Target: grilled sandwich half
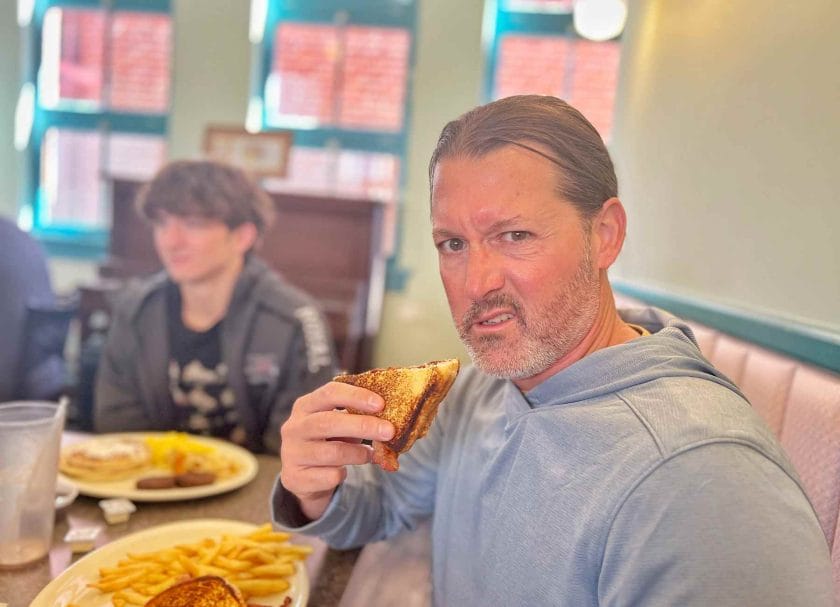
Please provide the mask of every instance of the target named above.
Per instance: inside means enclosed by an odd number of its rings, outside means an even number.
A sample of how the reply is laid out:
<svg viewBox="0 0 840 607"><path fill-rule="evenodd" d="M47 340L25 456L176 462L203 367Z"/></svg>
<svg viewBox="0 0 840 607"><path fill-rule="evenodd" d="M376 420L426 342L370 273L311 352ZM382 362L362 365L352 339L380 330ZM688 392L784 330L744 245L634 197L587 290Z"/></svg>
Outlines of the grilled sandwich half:
<svg viewBox="0 0 840 607"><path fill-rule="evenodd" d="M239 590L218 576L207 575L186 580L171 587L155 596L146 603L146 607L246 607L246 603Z"/></svg>
<svg viewBox="0 0 840 607"><path fill-rule="evenodd" d="M408 451L415 441L426 434L436 414L439 405L451 387L461 366L457 358L408 367L392 367L372 370L359 374L337 376L334 381L355 385L377 393L385 400L385 407L376 416L391 422L397 428L394 437L388 442L373 441L373 461L389 472L399 469L397 458L399 454ZM361 410L348 409L349 413L364 414Z"/></svg>

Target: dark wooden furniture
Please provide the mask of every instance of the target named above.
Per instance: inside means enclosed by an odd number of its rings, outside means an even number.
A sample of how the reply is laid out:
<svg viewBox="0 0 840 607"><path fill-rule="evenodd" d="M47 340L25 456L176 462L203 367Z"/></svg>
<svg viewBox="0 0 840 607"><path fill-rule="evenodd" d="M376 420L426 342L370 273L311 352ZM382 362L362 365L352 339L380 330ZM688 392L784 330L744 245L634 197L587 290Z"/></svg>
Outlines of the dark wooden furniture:
<svg viewBox="0 0 840 607"><path fill-rule="evenodd" d="M319 303L327 318L334 336L340 365L351 372L370 368L373 341L379 329L384 288L385 262L381 241L383 204L377 201L284 193L270 193L278 211L275 221L264 237L257 254L290 282L312 295ZM108 314L108 294L119 288L121 280L147 274L160 269L161 265L155 251L150 227L135 213L133 201L143 183L116 179L112 182L113 220L108 258L100 267L101 285L85 285L81 292L82 338L92 329L86 325L96 311Z"/></svg>

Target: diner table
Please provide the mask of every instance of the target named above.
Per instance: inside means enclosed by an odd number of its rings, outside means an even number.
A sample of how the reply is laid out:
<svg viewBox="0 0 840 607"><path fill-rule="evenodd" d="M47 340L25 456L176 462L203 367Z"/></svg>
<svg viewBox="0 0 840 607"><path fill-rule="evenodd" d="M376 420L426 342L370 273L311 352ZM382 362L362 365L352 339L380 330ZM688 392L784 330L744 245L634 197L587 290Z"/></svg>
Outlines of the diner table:
<svg viewBox="0 0 840 607"><path fill-rule="evenodd" d="M106 525L96 498L80 496L62 512L57 513L52 545L49 554L39 561L13 570L0 570L0 605L6 603L10 607L26 607L48 583L84 555L74 555L63 539L69 529L99 524L103 528L96 541L97 547L132 533L166 523L212 518L230 519L256 524L260 524L270 521L270 495L280 468L280 458L267 455L256 455L259 469L255 478L243 487L224 494L185 501L167 502L137 502L137 510L126 523ZM319 539L293 535L292 542L310 544L314 549L305 562L310 584L309 607L322 607L338 605L360 550L339 551L332 549ZM71 442L80 438L74 433L65 433L63 442Z"/></svg>

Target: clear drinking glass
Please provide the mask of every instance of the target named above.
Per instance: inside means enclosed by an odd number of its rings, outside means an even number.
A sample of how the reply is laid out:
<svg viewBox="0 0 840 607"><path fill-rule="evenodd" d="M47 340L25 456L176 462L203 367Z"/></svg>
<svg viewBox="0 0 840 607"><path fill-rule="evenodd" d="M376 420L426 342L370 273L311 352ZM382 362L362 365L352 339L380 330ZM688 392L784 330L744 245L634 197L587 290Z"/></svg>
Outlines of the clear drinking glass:
<svg viewBox="0 0 840 607"><path fill-rule="evenodd" d="M20 401L0 404L0 568L16 567L39 559L48 553L51 544L55 512L55 494L59 449L66 411L66 403Z"/></svg>

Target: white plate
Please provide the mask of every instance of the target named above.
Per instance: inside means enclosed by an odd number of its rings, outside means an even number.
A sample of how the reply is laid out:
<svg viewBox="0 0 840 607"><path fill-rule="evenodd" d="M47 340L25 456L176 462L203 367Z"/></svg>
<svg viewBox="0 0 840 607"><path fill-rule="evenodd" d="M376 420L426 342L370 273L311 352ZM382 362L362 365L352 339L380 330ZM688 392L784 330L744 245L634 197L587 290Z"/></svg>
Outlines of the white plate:
<svg viewBox="0 0 840 607"><path fill-rule="evenodd" d="M60 476L57 478L56 485L55 510L58 511L62 510L72 504L75 500L79 493L78 487L66 477Z"/></svg>
<svg viewBox="0 0 840 607"><path fill-rule="evenodd" d="M76 478L70 478L60 473L59 477L74 483L82 495L103 498L123 497L134 501L159 502L187 500L225 493L243 486L253 480L258 470L258 462L252 453L232 443L208 437L190 435L190 438L214 447L218 453L236 462L239 466L239 472L233 476L218 480L212 484L192 487L176 487L169 489L137 489L135 484L138 479L150 476L172 474L167 470L150 468L128 478L117 481L87 481ZM142 438L149 436L163 436L167 433L143 432L145 433L127 433L100 435L104 436Z"/></svg>
<svg viewBox="0 0 840 607"><path fill-rule="evenodd" d="M180 544L195 542L205 538L219 538L224 534L244 534L256 530L255 525L237 521L221 519L202 519L191 521L180 521L147 529L121 538L103 546L74 563L51 582L39 593L29 607L66 607L71 604L81 607L110 607L111 593L104 594L86 585L97 580L99 567L115 567L119 560L128 554L153 551ZM292 596L292 607L305 607L309 593L309 581L302 562L298 562L295 574L291 580L291 587L287 593L265 597L255 597L253 601L273 607L281 604L285 596Z"/></svg>

